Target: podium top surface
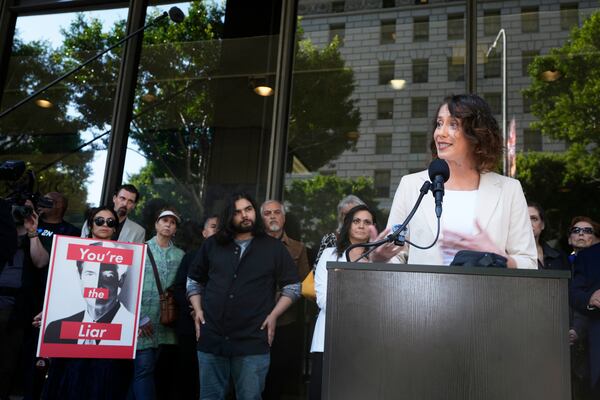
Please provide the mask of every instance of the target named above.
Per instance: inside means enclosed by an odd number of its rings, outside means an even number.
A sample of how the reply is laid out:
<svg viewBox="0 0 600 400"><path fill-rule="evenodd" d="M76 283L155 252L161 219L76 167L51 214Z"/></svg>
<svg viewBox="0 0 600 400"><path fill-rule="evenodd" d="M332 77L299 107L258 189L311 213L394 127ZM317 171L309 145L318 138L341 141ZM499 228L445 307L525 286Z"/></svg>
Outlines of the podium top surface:
<svg viewBox="0 0 600 400"><path fill-rule="evenodd" d="M453 266L441 266L423 265L382 263L340 262L327 262L327 269L374 271L405 272L416 272L440 274L486 275L493 276L529 277L536 278L567 279L571 278L571 272L564 270L545 270L523 269L497 268Z"/></svg>

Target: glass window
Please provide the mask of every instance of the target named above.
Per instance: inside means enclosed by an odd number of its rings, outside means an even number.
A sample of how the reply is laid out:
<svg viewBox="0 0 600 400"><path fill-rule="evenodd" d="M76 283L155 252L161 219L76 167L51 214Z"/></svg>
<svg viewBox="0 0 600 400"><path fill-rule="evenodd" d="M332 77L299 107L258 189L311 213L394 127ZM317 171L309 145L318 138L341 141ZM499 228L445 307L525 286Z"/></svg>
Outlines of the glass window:
<svg viewBox="0 0 600 400"><path fill-rule="evenodd" d="M244 31L243 27L224 38L224 8L215 3L201 2L184 3L185 20L180 25L166 24L159 27L146 37L141 52L134 109L125 164L129 181L138 186L143 198L135 211L141 220L145 208L152 209L159 206L150 200L158 198L177 208L185 219L201 223L203 216L220 212L226 197L234 191L246 190L257 199L265 198L267 167L273 109L273 94L278 90L274 83L278 36L265 31L259 36L254 29ZM152 19L168 7L149 7L147 19ZM227 9L243 19L244 9ZM305 167L308 160L299 158L297 168Z"/></svg>
<svg viewBox="0 0 600 400"><path fill-rule="evenodd" d="M447 57L447 61L448 81L464 81L465 78L464 71L465 73L464 58L460 57Z"/></svg>
<svg viewBox="0 0 600 400"><path fill-rule="evenodd" d="M428 59L414 59L412 62L412 67L413 83L424 83L428 82L429 74L429 68Z"/></svg>
<svg viewBox="0 0 600 400"><path fill-rule="evenodd" d="M336 24L330 24L329 35L329 42L332 42L336 36L338 38L340 46L342 46L344 42L345 32L345 24L343 23L340 23Z"/></svg>
<svg viewBox="0 0 600 400"><path fill-rule="evenodd" d="M484 35L488 36L497 35L501 27L501 14L500 10L484 10Z"/></svg>
<svg viewBox="0 0 600 400"><path fill-rule="evenodd" d="M422 154L428 152L427 133L425 132L410 132L410 149L411 153L416 154Z"/></svg>
<svg viewBox="0 0 600 400"><path fill-rule="evenodd" d="M464 39L464 13L458 14L452 14L448 15L447 24L447 36L448 40Z"/></svg>
<svg viewBox="0 0 600 400"><path fill-rule="evenodd" d="M579 18L578 3L571 3L569 4L560 4L560 26L562 30L569 30L574 27L579 25Z"/></svg>
<svg viewBox="0 0 600 400"><path fill-rule="evenodd" d="M495 115L498 115L502 113L502 94L497 92L493 92L491 93L485 93L483 97L486 101Z"/></svg>
<svg viewBox="0 0 600 400"><path fill-rule="evenodd" d="M394 77L394 69L395 65L394 61L379 61L379 84L381 85L388 84Z"/></svg>
<svg viewBox="0 0 600 400"><path fill-rule="evenodd" d="M495 78L501 76L501 54L497 51L492 50L492 51L488 57L486 57L486 62L484 65L484 78Z"/></svg>
<svg viewBox="0 0 600 400"><path fill-rule="evenodd" d="M418 42L429 41L429 17L415 17L413 20L413 41Z"/></svg>
<svg viewBox="0 0 600 400"><path fill-rule="evenodd" d="M523 151L542 151L542 137L540 131L535 129L523 129Z"/></svg>
<svg viewBox="0 0 600 400"><path fill-rule="evenodd" d="M396 0L382 0L382 7L385 8L391 8L396 6L395 1Z"/></svg>
<svg viewBox="0 0 600 400"><path fill-rule="evenodd" d="M377 119L392 119L393 117L393 99L381 99L377 100Z"/></svg>
<svg viewBox="0 0 600 400"><path fill-rule="evenodd" d="M395 42L396 38L396 20L382 20L380 27L380 44L390 44Z"/></svg>
<svg viewBox="0 0 600 400"><path fill-rule="evenodd" d="M385 198L390 196L390 190L391 170L374 170L374 181L375 187L376 197L381 197Z"/></svg>
<svg viewBox="0 0 600 400"><path fill-rule="evenodd" d="M331 5L331 9L333 13L343 12L345 8L345 1L332 1Z"/></svg>
<svg viewBox="0 0 600 400"><path fill-rule="evenodd" d="M392 134L386 133L384 134L377 134L376 139L375 154L392 154Z"/></svg>
<svg viewBox="0 0 600 400"><path fill-rule="evenodd" d="M523 7L521 10L521 15L522 33L532 33L539 32L539 16L538 7Z"/></svg>
<svg viewBox="0 0 600 400"><path fill-rule="evenodd" d="M69 203L66 218L70 223L81 224L88 204L98 204L101 196L116 88L116 83L120 68L122 50L118 47L47 90L0 120L0 162L7 160L23 160L36 176L34 188L43 194L52 191L63 192ZM19 16L16 21L16 32L10 56L1 109L5 110L107 47L118 37L123 36L128 9L119 8L108 10L26 16ZM9 182L0 181L0 197L11 191Z"/></svg>
<svg viewBox="0 0 600 400"><path fill-rule="evenodd" d="M529 64L534 60L534 58L540 54L539 50L525 50L527 51L522 51L522 57L521 55L522 65L522 75L525 76L529 76L528 71Z"/></svg>
<svg viewBox="0 0 600 400"><path fill-rule="evenodd" d="M428 97L411 97L411 117L416 118L424 118L428 117Z"/></svg>

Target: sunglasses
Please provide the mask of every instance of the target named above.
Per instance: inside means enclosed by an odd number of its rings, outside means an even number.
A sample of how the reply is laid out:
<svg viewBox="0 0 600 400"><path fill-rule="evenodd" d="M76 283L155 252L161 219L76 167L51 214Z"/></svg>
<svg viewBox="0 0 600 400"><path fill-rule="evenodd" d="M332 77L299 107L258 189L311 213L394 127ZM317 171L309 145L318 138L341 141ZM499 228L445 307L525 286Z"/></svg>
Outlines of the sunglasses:
<svg viewBox="0 0 600 400"><path fill-rule="evenodd" d="M570 232L572 234L578 234L582 233L587 234L594 234L594 232L593 228L589 227L573 227Z"/></svg>
<svg viewBox="0 0 600 400"><path fill-rule="evenodd" d="M116 227L117 223L114 219L110 218L105 219L104 217L98 217L94 219L94 224L98 226L103 226L106 222L106 224L109 228L113 228Z"/></svg>

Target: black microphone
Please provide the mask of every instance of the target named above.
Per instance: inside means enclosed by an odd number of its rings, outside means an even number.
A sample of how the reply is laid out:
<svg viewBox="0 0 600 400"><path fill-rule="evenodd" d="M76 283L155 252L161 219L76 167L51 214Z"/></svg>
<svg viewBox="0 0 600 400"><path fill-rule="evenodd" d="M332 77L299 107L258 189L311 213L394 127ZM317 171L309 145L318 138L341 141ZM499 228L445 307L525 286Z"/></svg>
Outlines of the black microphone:
<svg viewBox="0 0 600 400"><path fill-rule="evenodd" d="M446 161L438 158L436 158L429 164L428 172L432 185L431 190L435 200L435 211L437 218L440 218L442 213L442 205L444 193L444 183L450 178L450 173L448 165Z"/></svg>
<svg viewBox="0 0 600 400"><path fill-rule="evenodd" d="M86 66L100 57L151 26L155 25L162 20L168 17L174 22L178 23L182 22L185 17L184 13L178 7L172 7L167 14L166 11L156 18L140 28L129 34L111 46L93 56L66 73L36 91L10 107L0 112L0 118L5 116L14 111L40 94Z"/></svg>

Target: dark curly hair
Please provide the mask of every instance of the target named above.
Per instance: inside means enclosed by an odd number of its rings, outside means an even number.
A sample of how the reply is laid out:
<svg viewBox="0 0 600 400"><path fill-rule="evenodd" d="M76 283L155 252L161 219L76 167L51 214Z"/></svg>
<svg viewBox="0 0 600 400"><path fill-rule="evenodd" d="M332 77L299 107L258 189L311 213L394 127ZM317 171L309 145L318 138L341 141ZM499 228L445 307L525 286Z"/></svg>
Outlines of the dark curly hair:
<svg viewBox="0 0 600 400"><path fill-rule="evenodd" d="M375 226L377 222L375 213L367 206L363 204L356 206L349 210L345 217L343 223L336 241L337 254L340 258L347 248L351 245L350 238L350 231L355 214L360 211L366 211L370 213L372 217L372 221Z"/></svg>
<svg viewBox="0 0 600 400"><path fill-rule="evenodd" d="M466 138L471 145L476 168L478 172L488 172L494 170L497 166L504 151L502 138L498 124L488 104L479 96L472 94L462 94L460 95L453 95L446 97L435 113L435 117L433 121L433 127L430 145L433 158L437 158L437 150L433 136L437 123L437 117L440 110L446 104L451 116L460 120L462 129Z"/></svg>

